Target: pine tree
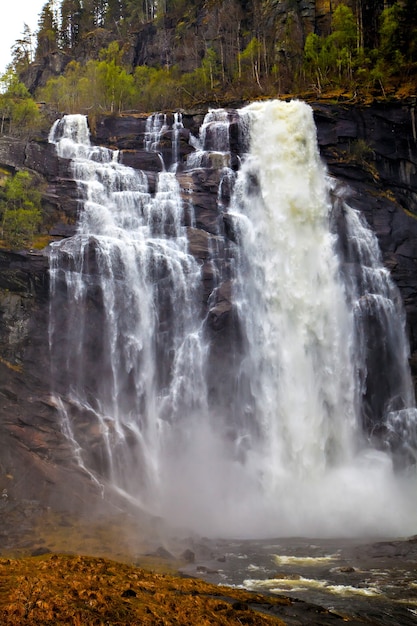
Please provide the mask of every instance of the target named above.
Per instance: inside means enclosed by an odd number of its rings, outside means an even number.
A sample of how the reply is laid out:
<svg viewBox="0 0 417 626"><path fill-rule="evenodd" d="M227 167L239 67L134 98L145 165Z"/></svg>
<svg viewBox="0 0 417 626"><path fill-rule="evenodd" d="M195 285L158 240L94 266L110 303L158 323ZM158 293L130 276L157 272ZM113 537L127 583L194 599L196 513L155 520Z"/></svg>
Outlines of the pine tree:
<svg viewBox="0 0 417 626"><path fill-rule="evenodd" d="M64 49L71 49L75 47L79 40L82 10L82 8L80 0L63 0L61 7L61 39Z"/></svg>
<svg viewBox="0 0 417 626"><path fill-rule="evenodd" d="M37 59L43 58L52 52L58 49L59 35L58 27L53 9L53 2L50 0L44 6L41 12L38 25L36 56Z"/></svg>

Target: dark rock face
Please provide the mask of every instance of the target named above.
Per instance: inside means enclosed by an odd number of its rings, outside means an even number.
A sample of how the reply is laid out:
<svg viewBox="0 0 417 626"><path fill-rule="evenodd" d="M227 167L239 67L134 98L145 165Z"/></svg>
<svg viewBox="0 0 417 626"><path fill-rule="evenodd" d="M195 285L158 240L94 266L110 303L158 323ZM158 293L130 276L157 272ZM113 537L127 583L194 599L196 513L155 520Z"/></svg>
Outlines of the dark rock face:
<svg viewBox="0 0 417 626"><path fill-rule="evenodd" d="M414 107L399 105L378 105L362 108L337 106L314 106L320 148L330 174L346 184L349 190L349 203L362 212L378 239L384 263L390 271L400 290L406 310L412 354L417 350L417 168L417 148Z"/></svg>
<svg viewBox="0 0 417 626"><path fill-rule="evenodd" d="M4 472L0 477L0 488L8 488L11 497L41 497L56 504L61 498L60 485L65 476L71 476L72 494L82 489L83 477L72 456L59 424L54 400L50 398L50 384L48 334L48 258L42 254L1 252L0 261L0 458ZM406 308L413 363L417 361L417 149L413 107L403 105L376 106L365 108L324 105L313 106L318 130L319 147L330 174L346 185L350 204L361 211L378 238L384 260L399 288ZM222 372L227 371L227 362L233 363L241 338L232 296L231 268L239 236L231 216L218 212L217 197L219 172L208 161L207 168L177 172L183 199L193 203L194 217L185 212L190 251L201 264L203 285L201 306L206 316L208 332L212 343L211 394L227 403L230 382L216 374L215 361L223 362ZM0 163L12 171L27 167L45 180L44 209L48 216L47 227L51 237L63 238L74 234L79 205L79 191L71 176L68 160L57 158L53 146L45 140L36 142L0 140ZM133 114L98 119L91 138L94 143L120 149L121 163L147 172L150 193L154 193L156 173L161 171L163 164L158 154L144 151L146 116ZM205 112L183 113L183 125L178 144L179 161L183 161L192 150L189 141L190 132L196 137ZM161 140L163 162L168 168L173 161L171 130ZM236 125L231 124L232 147L237 152L238 134ZM100 310L100 293L91 293L92 306ZM230 191L225 187L223 201L227 205ZM94 251L92 246L89 266L94 267ZM101 452L92 446L91 455L99 457ZM232 166L238 166L234 156Z"/></svg>

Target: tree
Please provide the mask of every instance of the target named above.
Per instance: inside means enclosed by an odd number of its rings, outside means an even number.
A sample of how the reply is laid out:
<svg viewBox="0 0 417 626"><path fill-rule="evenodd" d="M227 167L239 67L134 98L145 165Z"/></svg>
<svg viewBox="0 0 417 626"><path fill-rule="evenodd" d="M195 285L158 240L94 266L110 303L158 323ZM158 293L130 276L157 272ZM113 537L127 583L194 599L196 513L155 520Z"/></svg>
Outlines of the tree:
<svg viewBox="0 0 417 626"><path fill-rule="evenodd" d="M2 237L6 244L13 248L26 247L32 244L33 237L42 220L41 205L41 194L34 184L32 176L26 171L18 172L18 173L7 181L4 188L4 195L0 205L0 212L2 216Z"/></svg>
<svg viewBox="0 0 417 626"><path fill-rule="evenodd" d="M119 25L120 21L126 18L127 14L127 4L126 0L107 0L107 7L105 13L105 23L109 28Z"/></svg>
<svg viewBox="0 0 417 626"><path fill-rule="evenodd" d="M387 85L390 78L395 74L399 74L404 63L404 58L400 50L401 45L400 24L401 8L397 2L393 6L384 8L381 14L379 24L379 44L378 49L374 51L374 56L375 62L370 74L373 83L379 85L385 98Z"/></svg>
<svg viewBox="0 0 417 626"><path fill-rule="evenodd" d="M63 0L61 7L61 40L64 48L71 49L75 47L79 40L82 10L82 8L80 0Z"/></svg>
<svg viewBox="0 0 417 626"><path fill-rule="evenodd" d="M36 104L25 86L19 79L15 71L9 69L0 79L1 86L0 91L0 135L5 133L21 135L38 129L42 121L42 117Z"/></svg>
<svg viewBox="0 0 417 626"><path fill-rule="evenodd" d="M398 2L392 6L384 9L380 17L379 40L379 45L378 49L381 56L387 63L398 65L398 62L401 62L400 41L400 15L401 11Z"/></svg>
<svg viewBox="0 0 417 626"><path fill-rule="evenodd" d="M357 23L351 9L341 3L335 10L332 17L332 32L326 37L321 37L312 32L307 36L304 48L304 61L303 66L307 77L314 80L315 85L319 92L331 84L348 87L352 84L355 63L359 56L363 56L361 50L358 46L358 32Z"/></svg>
<svg viewBox="0 0 417 626"><path fill-rule="evenodd" d="M403 8L401 12L400 21L402 52L410 63L417 62L417 13L415 4L415 0L403 0Z"/></svg>
<svg viewBox="0 0 417 626"><path fill-rule="evenodd" d="M33 59L33 48L32 41L33 35L28 25L24 23L24 29L21 38L17 39L12 47L12 65L16 71L21 72L26 70Z"/></svg>
<svg viewBox="0 0 417 626"><path fill-rule="evenodd" d="M253 37L248 44L243 52L238 55L240 72L243 74L248 73L244 71L246 67L252 77L262 91L262 87L260 81L259 68L260 64L261 52L262 49L261 44L257 38Z"/></svg>
<svg viewBox="0 0 417 626"><path fill-rule="evenodd" d="M51 0L45 4L41 12L38 27L36 54L37 59L42 58L54 51L58 49L59 35L59 31L56 20L52 2Z"/></svg>
<svg viewBox="0 0 417 626"><path fill-rule="evenodd" d="M339 80L341 82L345 72L349 80L352 80L353 57L357 50L357 44L358 40L357 31L357 24L351 9L341 3L335 10L332 19L332 32L327 39L328 50L337 69Z"/></svg>
<svg viewBox="0 0 417 626"><path fill-rule="evenodd" d="M321 61L323 45L323 39L316 34L312 32L307 35L304 50L304 68L308 76L312 78L319 94L320 92L321 94L323 82L322 65Z"/></svg>
<svg viewBox="0 0 417 626"><path fill-rule="evenodd" d="M79 62L71 61L66 67L64 75L51 79L44 88L40 90L38 96L43 100L50 102L57 108L62 111L66 111L70 113L75 113L80 111L81 105L79 94L79 82L84 72L84 70Z"/></svg>
<svg viewBox="0 0 417 626"><path fill-rule="evenodd" d="M213 48L208 48L202 61L201 68L206 80L210 85L210 89L213 90L216 84L218 84L219 70L219 61L216 53Z"/></svg>
<svg viewBox="0 0 417 626"><path fill-rule="evenodd" d="M103 104L106 110L112 112L120 112L131 98L133 94L134 80L132 75L127 73L125 69L121 66L123 50L119 48L119 44L114 40L106 49L101 50L100 56L101 60L97 67L99 82L103 96Z"/></svg>

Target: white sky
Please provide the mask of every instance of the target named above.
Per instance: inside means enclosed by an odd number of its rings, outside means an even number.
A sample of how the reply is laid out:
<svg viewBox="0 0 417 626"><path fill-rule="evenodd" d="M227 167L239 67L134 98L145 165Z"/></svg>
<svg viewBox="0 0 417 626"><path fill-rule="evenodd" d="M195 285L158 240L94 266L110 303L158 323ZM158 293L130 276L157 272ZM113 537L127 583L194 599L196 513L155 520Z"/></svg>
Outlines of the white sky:
<svg viewBox="0 0 417 626"><path fill-rule="evenodd" d="M21 37L25 23L29 26L32 32L37 30L39 15L43 7L47 0L0 0L0 74L3 74L8 64L11 60L11 48L17 39Z"/></svg>

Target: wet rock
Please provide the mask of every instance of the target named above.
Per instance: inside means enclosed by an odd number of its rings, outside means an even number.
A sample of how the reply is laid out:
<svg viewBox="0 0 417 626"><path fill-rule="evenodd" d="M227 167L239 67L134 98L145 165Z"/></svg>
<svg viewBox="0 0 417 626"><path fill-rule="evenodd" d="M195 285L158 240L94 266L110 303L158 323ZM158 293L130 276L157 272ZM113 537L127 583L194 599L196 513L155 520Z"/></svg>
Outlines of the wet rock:
<svg viewBox="0 0 417 626"><path fill-rule="evenodd" d="M344 566L342 567L336 568L333 570L331 571L334 571L342 573L355 573L356 571L356 569L354 567L350 566Z"/></svg>
<svg viewBox="0 0 417 626"><path fill-rule="evenodd" d="M153 152L152 153L141 150L135 150L132 149L128 150L122 150L120 154L120 163L132 168L149 172L160 172L163 168L163 163L157 153Z"/></svg>
<svg viewBox="0 0 417 626"><path fill-rule="evenodd" d="M146 554L146 556L158 557L161 558L165 559L174 560L175 559L174 555L162 546L160 546L154 551Z"/></svg>
<svg viewBox="0 0 417 626"><path fill-rule="evenodd" d="M197 566L196 570L198 573L211 574L217 574L218 572L218 570L207 567L207 566L206 566L201 565Z"/></svg>
<svg viewBox="0 0 417 626"><path fill-rule="evenodd" d="M194 563L195 561L195 554L192 550L188 549L187 549L181 554L181 558L185 560L188 563Z"/></svg>

